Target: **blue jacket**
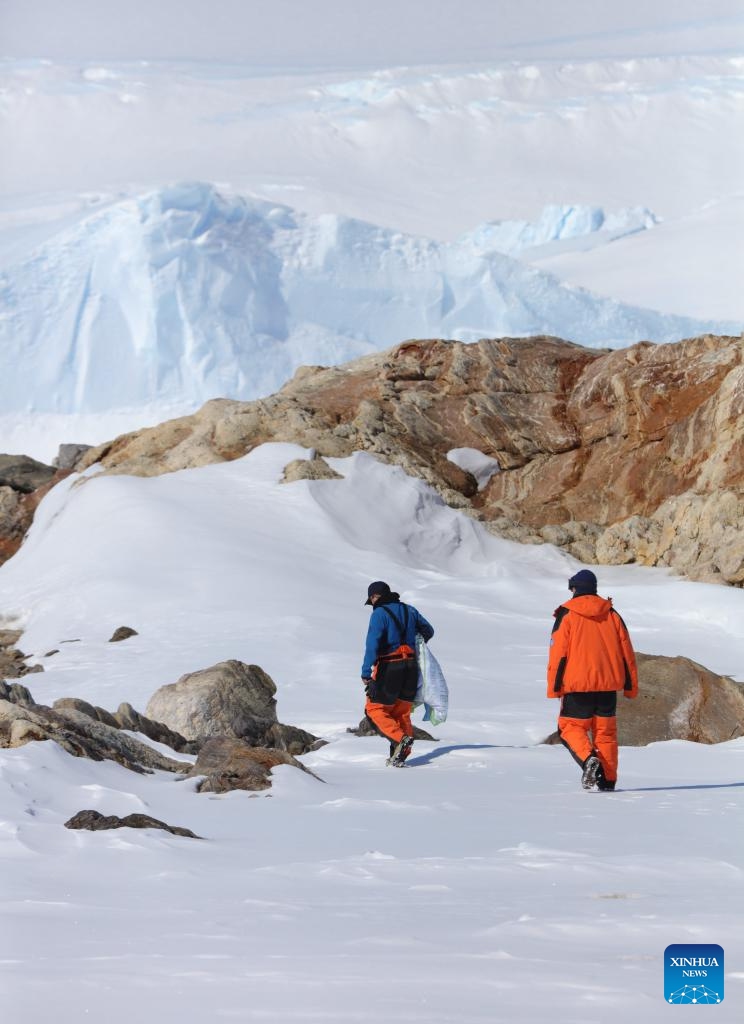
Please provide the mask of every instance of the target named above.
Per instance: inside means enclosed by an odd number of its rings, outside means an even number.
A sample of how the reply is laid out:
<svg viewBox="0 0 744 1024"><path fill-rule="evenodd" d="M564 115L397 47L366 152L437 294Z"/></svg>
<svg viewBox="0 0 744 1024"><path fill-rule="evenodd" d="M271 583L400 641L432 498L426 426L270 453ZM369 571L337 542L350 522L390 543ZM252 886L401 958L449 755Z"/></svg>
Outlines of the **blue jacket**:
<svg viewBox="0 0 744 1024"><path fill-rule="evenodd" d="M361 675L364 679L370 678L374 662L382 655L390 653L402 644L408 644L414 651L416 633L420 633L427 642L434 634L434 629L415 607L393 599L375 605L371 614L367 635Z"/></svg>

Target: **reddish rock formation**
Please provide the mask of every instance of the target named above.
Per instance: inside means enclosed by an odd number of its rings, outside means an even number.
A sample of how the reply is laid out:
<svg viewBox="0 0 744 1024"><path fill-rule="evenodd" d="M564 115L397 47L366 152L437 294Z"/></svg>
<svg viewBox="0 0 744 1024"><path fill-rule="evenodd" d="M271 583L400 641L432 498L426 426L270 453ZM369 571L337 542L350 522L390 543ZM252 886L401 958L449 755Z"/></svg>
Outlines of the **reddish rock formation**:
<svg viewBox="0 0 744 1024"><path fill-rule="evenodd" d="M32 522L37 507L41 500L56 483L71 473L70 469L58 469L45 465L25 456L0 455L0 564L9 559L19 548Z"/></svg>
<svg viewBox="0 0 744 1024"><path fill-rule="evenodd" d="M85 454L79 468L100 460L108 472L151 475L238 457L265 441L290 441L315 449L319 456L345 456L358 449L371 452L434 484L449 503L467 510L497 532L523 541L559 543L584 561L616 564L627 562L670 566L695 578L744 585L744 415L744 339L706 336L669 345L643 343L615 351L588 349L552 338L484 340L476 344L416 340L336 368L305 367L278 394L256 402L212 401L194 415L122 437ZM448 460L447 452L460 447L474 448L497 460L501 469L479 493L474 477Z"/></svg>

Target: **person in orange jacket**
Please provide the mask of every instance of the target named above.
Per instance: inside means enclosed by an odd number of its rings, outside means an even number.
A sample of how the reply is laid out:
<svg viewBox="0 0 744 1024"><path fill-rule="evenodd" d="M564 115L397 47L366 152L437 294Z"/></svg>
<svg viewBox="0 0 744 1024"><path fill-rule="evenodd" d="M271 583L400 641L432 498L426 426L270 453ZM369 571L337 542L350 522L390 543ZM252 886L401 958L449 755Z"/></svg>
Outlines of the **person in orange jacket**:
<svg viewBox="0 0 744 1024"><path fill-rule="evenodd" d="M547 697L561 699L558 727L561 739L582 769L582 787L588 790L613 791L616 785L618 761L616 717L617 693L621 690L626 698L636 698L638 691L638 678L634 651L627 628L610 600L597 596L597 577L589 570L580 570L567 582L573 596L555 611L551 638L547 678Z"/></svg>

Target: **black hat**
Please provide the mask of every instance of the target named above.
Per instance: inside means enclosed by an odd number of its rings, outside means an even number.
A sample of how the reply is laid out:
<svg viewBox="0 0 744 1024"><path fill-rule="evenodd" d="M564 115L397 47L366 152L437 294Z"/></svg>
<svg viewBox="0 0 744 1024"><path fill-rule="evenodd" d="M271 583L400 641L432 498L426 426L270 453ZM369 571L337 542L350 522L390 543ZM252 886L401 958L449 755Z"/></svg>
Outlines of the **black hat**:
<svg viewBox="0 0 744 1024"><path fill-rule="evenodd" d="M576 595L597 594L597 579L594 573L586 568L578 572L568 580L568 586L569 590L576 590Z"/></svg>
<svg viewBox="0 0 744 1024"><path fill-rule="evenodd" d="M383 581L374 581L368 587L368 597L364 605L368 605L372 604L371 597L374 595L387 595L391 592L388 584Z"/></svg>

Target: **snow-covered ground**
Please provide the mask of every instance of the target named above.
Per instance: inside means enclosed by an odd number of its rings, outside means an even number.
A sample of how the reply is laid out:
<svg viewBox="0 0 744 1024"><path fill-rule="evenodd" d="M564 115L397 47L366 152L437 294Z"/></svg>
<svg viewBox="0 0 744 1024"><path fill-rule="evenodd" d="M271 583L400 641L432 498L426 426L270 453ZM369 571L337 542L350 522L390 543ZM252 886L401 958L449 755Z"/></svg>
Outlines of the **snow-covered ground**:
<svg viewBox="0 0 744 1024"><path fill-rule="evenodd" d="M744 997L741 815L744 741L709 747L677 742L622 749L619 792L587 795L567 751L539 743L553 729L557 704L546 699L544 677L553 608L567 597L566 582L576 563L554 549L500 541L442 503L425 485L364 455L331 462L343 480L278 484L285 463L306 453L292 445L268 445L237 461L152 479L92 476L82 486L66 480L45 499L24 548L0 570L0 604L7 623L25 627L22 644L46 669L25 679L39 703L70 694L112 709L126 699L142 710L156 687L228 657L259 664L277 681L279 720L309 728L329 744L302 759L324 781L281 767L268 794L204 795L164 773L141 777L113 764L76 760L48 742L0 752L2 914L0 976L16 1022L43 1024L52 1005L59 1024L90 1017L125 1024L135 1004L146 1020L187 1023L201 1020L459 1022L656 1022L663 1012L663 951L671 942L719 943L727 955L726 995L716 1019L739 1021ZM449 679L451 710L434 744L420 742L405 771L384 767L385 741L348 735L363 713L359 670L367 621L366 584L385 578L430 619L437 629L432 645ZM742 680L742 591L686 582L660 570L598 568L603 593L613 595L640 651L686 656ZM62 825L74 812L89 807L111 815L141 811L206 837L201 843L154 832L71 833ZM124 623L140 634L118 645L106 641Z"/></svg>

